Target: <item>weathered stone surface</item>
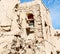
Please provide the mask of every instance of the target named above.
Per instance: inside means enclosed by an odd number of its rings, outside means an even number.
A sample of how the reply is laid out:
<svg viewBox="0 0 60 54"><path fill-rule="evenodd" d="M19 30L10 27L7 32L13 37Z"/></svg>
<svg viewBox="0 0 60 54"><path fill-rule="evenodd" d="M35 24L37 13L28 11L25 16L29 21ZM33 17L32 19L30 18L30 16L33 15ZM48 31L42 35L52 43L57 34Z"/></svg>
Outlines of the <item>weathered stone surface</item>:
<svg viewBox="0 0 60 54"><path fill-rule="evenodd" d="M1 0L0 3L0 54L50 54L54 53L52 54L60 53L59 50L60 52L60 40L59 38L60 34L59 30L57 33L56 30L53 29L52 24L50 18L49 10L44 6L41 0L35 0L31 2L23 3L22 4L18 2L20 1L18 0Z"/></svg>

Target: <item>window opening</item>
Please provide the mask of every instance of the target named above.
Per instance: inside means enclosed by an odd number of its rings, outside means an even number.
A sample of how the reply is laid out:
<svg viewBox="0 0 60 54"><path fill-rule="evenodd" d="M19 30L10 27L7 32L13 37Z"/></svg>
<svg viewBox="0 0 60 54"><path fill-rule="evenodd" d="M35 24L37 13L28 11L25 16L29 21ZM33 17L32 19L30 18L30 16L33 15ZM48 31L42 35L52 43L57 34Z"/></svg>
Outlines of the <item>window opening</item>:
<svg viewBox="0 0 60 54"><path fill-rule="evenodd" d="M29 13L30 14L27 14L28 19L27 22L28 23L30 27L34 27L34 19L33 14Z"/></svg>
<svg viewBox="0 0 60 54"><path fill-rule="evenodd" d="M27 34L32 33L34 33L34 17L32 13L28 13L30 14L27 14L27 18L29 18L27 20L28 26L26 30L27 32Z"/></svg>

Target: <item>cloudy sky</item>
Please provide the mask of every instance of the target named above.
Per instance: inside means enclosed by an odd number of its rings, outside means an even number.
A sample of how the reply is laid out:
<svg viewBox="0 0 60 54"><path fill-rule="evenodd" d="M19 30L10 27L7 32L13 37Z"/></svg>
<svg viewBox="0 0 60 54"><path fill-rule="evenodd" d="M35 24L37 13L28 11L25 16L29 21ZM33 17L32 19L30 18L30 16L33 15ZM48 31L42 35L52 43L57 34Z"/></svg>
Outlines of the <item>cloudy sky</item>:
<svg viewBox="0 0 60 54"><path fill-rule="evenodd" d="M55 29L60 29L60 0L42 0L44 4L45 4L47 8L49 8L51 16L52 24ZM32 0L21 0L21 2L27 2Z"/></svg>

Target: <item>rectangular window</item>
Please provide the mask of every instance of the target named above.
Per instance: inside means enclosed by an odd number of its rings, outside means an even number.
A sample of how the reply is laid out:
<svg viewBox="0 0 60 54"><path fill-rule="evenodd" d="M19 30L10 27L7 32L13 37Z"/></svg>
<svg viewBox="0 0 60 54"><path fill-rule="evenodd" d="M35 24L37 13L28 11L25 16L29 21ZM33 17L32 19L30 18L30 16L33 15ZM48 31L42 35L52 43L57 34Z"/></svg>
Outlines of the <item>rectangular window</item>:
<svg viewBox="0 0 60 54"><path fill-rule="evenodd" d="M28 20L27 21L29 25L29 27L34 27L34 18L32 13L28 13L30 14L27 14Z"/></svg>
<svg viewBox="0 0 60 54"><path fill-rule="evenodd" d="M30 14L27 14L27 16L28 20L27 18L28 28L26 29L27 33L28 34L35 32L34 31L34 18L32 13L28 13Z"/></svg>

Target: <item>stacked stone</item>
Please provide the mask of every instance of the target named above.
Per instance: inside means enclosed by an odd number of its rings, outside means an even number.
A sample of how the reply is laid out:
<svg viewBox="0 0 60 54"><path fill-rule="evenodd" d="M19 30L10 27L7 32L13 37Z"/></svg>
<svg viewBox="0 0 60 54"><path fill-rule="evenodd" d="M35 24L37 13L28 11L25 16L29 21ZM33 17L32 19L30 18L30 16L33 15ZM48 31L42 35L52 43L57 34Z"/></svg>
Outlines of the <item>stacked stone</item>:
<svg viewBox="0 0 60 54"><path fill-rule="evenodd" d="M37 4L36 2L33 1L33 2L30 3L27 3L25 4L24 2L23 4L20 4L21 5L19 9L19 5L18 2L17 2L14 0L14 3L13 3L13 0L11 0L11 2L10 3L11 5L8 6L6 3L6 6L4 6L6 8L7 5L7 9L3 12L5 17L3 17L3 15L1 14L1 11L3 11L4 9L1 9L1 7L0 7L1 10L0 13L1 18L0 18L0 37L2 38L0 39L0 46L2 47L0 48L1 50L0 50L1 51L0 54L47 54L45 53L45 43L44 44L43 29L42 29L42 17L41 17L41 12L40 12L40 4ZM34 32L33 33L30 33L30 35L27 35L27 33L26 33L26 25L28 24L26 23L26 18L28 18L26 17L28 13L32 13L34 17ZM10 0L7 0L7 2L5 1L3 2L3 5L4 5L4 2L9 4L9 2ZM3 41L1 41L1 39L5 39ZM11 9L9 9L9 6L10 6ZM0 6L2 6L0 2ZM9 9L9 11L6 10ZM14 6L12 7L12 5ZM34 1L37 1L37 0ZM2 42L2 45L1 45ZM21 14L23 14L21 15ZM4 19L6 19L4 20ZM5 21L6 20L6 22ZM10 39L10 38L12 38ZM18 0L17 0L18 1ZM11 4L12 3L12 4ZM2 18L3 18L3 19ZM2 20L1 19L2 19ZM7 25L7 26L6 26ZM5 40L5 41L4 41Z"/></svg>
<svg viewBox="0 0 60 54"><path fill-rule="evenodd" d="M45 45L42 43L44 42L39 42L39 40L31 41L30 39L30 42L27 42L27 40L25 40L19 35L15 35L15 36L11 44L11 48L9 50L8 54L41 54L39 53L43 54L46 53L42 50L45 48L41 47L41 44ZM28 41L29 41L29 40L28 39Z"/></svg>

